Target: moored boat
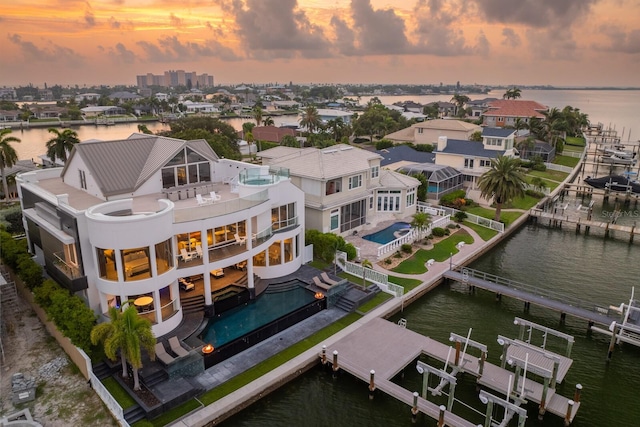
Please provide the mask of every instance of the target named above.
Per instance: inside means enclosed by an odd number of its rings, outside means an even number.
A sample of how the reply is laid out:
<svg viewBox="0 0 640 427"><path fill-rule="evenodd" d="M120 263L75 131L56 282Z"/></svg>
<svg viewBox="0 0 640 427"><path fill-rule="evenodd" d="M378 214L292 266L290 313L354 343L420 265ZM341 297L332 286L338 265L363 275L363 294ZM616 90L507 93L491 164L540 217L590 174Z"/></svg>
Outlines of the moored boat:
<svg viewBox="0 0 640 427"><path fill-rule="evenodd" d="M640 194L640 182L628 178L622 175L611 175L598 178L587 177L584 181L592 187L600 189L609 189L613 191L620 191L624 192L629 191L633 193Z"/></svg>

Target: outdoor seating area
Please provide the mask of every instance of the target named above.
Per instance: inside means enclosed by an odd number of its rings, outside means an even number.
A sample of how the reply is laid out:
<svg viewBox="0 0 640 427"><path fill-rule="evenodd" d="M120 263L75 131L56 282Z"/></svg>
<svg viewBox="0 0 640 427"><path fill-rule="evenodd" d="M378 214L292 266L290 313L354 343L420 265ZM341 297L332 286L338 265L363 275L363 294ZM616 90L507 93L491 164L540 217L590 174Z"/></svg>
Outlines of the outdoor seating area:
<svg viewBox="0 0 640 427"><path fill-rule="evenodd" d="M174 355L169 354L166 349L164 344L161 342L157 342L155 346L155 352L157 359L161 361L165 365L169 365L180 357L184 357L189 355L189 351L186 350L180 343L177 337L173 336L174 337L169 338L168 342L170 346L170 350Z"/></svg>

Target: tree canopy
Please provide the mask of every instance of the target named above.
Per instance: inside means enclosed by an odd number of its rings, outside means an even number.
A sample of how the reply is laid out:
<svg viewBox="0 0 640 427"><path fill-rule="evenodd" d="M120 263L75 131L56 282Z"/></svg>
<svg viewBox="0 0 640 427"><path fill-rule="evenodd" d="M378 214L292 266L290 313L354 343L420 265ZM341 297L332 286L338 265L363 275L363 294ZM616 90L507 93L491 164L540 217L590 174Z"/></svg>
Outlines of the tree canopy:
<svg viewBox="0 0 640 427"><path fill-rule="evenodd" d="M234 128L230 125L216 118L205 116L193 116L191 117L185 117L171 123L171 130L161 133L161 135L185 140L202 139L206 140L218 156L236 160L241 160L241 155L238 146L238 137Z"/></svg>
<svg viewBox="0 0 640 427"><path fill-rule="evenodd" d="M53 163L57 158L65 162L67 161L68 155L76 144L80 142L76 132L70 129L64 129L63 131L53 128L49 128L48 132L55 135L46 143L47 155Z"/></svg>
<svg viewBox="0 0 640 427"><path fill-rule="evenodd" d="M507 203L515 198L524 196L525 177L520 167L520 159L504 156L500 156L495 159L492 159L490 169L481 176L478 183L482 197L489 199L493 198L496 206L495 220L499 221L503 204Z"/></svg>
<svg viewBox="0 0 640 427"><path fill-rule="evenodd" d="M5 168L11 168L18 160L17 153L12 145L14 143L20 143L21 140L17 137L9 136L13 130L8 128L0 130L0 173L2 176L3 192L5 200L8 200L9 195L7 179L5 172Z"/></svg>

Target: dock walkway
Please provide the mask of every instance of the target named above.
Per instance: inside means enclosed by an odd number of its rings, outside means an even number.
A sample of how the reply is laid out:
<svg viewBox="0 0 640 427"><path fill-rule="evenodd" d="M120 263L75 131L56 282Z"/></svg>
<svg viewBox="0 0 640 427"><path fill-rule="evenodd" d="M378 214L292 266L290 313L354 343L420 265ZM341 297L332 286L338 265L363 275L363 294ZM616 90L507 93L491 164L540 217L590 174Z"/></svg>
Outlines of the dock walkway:
<svg viewBox="0 0 640 427"><path fill-rule="evenodd" d="M466 268L444 271L443 276L448 279L464 283L468 285L487 290L523 301L564 313L599 324L608 326L617 319L608 316L595 311L598 309L595 305L591 305L592 308L583 308L589 304L575 300L570 304L566 302L569 299L556 294L556 300L549 293L544 295L540 292L536 293L526 290L517 288L518 282L503 279L505 284L496 283L496 282L477 277L472 274L477 270ZM498 279L500 277L492 276Z"/></svg>
<svg viewBox="0 0 640 427"><path fill-rule="evenodd" d="M326 348L327 363L333 364L333 351L338 351L337 367L368 383L370 379L370 370L375 371L375 384L376 388L411 406L413 405L414 393L390 381L399 373L422 354L445 363L450 352L449 346L380 318L375 318ZM506 396L509 387L510 377L515 377L515 373L485 361L482 375L479 374L479 358L466 354L457 367L449 359L449 365L456 371L470 374L478 378L478 383ZM556 394L554 388L548 388L546 399L546 410L556 415L564 418L567 412L569 399ZM526 378L525 387L525 398L539 404L542 399L543 385ZM437 420L439 415L439 406L418 396L418 410L423 413ZM445 424L449 426L474 427L478 425L465 420L451 412L445 411ZM576 402L573 407L570 419L572 421L581 403Z"/></svg>

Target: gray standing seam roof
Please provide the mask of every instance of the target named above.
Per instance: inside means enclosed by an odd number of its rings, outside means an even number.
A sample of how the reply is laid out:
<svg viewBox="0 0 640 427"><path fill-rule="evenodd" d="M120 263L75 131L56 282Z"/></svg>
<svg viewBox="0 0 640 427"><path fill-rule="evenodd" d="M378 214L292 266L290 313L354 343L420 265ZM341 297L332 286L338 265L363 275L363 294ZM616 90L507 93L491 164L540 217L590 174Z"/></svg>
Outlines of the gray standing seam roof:
<svg viewBox="0 0 640 427"><path fill-rule="evenodd" d="M515 129L503 128L495 128L485 127L482 132L482 136L493 137L501 137L505 138L510 136L516 132Z"/></svg>
<svg viewBox="0 0 640 427"><path fill-rule="evenodd" d="M462 140L448 139L445 149L437 152L440 152L450 154L455 154L478 157L492 158L496 158L499 156L504 154L504 150L486 150L482 142Z"/></svg>
<svg viewBox="0 0 640 427"><path fill-rule="evenodd" d="M405 160L406 161L412 161L420 163L434 163L435 159L435 154L428 152L420 152L406 145L399 145L375 151L383 157L379 165L384 166Z"/></svg>

